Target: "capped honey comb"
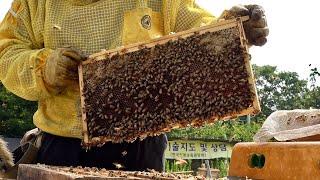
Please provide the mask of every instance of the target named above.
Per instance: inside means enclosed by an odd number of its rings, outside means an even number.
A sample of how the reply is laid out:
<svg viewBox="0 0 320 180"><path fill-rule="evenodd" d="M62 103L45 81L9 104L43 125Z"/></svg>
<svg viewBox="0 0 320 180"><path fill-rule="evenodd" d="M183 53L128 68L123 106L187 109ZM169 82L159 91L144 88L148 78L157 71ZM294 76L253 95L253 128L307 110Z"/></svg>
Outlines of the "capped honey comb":
<svg viewBox="0 0 320 180"><path fill-rule="evenodd" d="M95 145L110 141L114 142L133 141L138 138L142 139L148 136L154 136L169 131L174 128L193 126L199 126L219 120L249 114L254 114L260 111L246 44L241 19L219 22L213 25L171 35L146 43L137 44L93 55L79 67L84 127L84 144L89 145Z"/></svg>

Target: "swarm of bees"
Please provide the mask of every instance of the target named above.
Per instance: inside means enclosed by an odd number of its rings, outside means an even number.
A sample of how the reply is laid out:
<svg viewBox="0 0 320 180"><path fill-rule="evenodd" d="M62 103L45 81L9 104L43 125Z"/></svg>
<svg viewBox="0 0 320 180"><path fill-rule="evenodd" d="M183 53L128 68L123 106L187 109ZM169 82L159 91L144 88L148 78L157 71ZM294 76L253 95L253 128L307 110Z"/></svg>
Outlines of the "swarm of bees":
<svg viewBox="0 0 320 180"><path fill-rule="evenodd" d="M83 83L84 109L88 130L89 138L102 137L114 142L133 141L137 138L142 139L147 136L153 136L167 131L175 127L200 126L206 123L229 116L233 116L246 109L253 106L253 101L256 96L253 85L248 82L250 77L245 60L249 56L246 50L242 47L238 28L234 27L213 32L200 33L196 32L193 35L150 47L143 47L136 51L117 54L100 61L83 65Z"/></svg>

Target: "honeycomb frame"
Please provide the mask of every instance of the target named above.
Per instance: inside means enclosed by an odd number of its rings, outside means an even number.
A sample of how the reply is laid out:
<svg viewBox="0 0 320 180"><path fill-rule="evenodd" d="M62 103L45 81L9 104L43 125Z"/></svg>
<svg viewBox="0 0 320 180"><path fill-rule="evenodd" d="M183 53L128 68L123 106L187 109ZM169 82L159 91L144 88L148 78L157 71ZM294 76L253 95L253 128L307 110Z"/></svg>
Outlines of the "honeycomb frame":
<svg viewBox="0 0 320 180"><path fill-rule="evenodd" d="M206 123L211 124L218 120L222 120L231 119L240 116L251 114L253 115L258 113L261 111L260 106L258 99L254 76L253 77L252 67L250 63L250 56L248 50L247 42L244 31L242 22L248 20L248 17L240 17L235 19L222 21L212 25L196 28L186 31L173 34L156 39L146 42L138 43L130 45L124 47L120 47L112 50L102 50L101 52L91 55L86 61L82 62L79 68L79 79L81 100L81 104L83 127L83 137L84 135L83 144L85 146L95 146L107 142L111 141L115 142L114 140L108 137L104 136L91 136L88 127L88 123L86 105L86 98L84 94L85 84L84 72L83 71L84 67L90 64L93 64L106 59L109 59L117 55L121 55L134 52L140 51L143 49L156 47L154 46L165 44L172 41L176 41L187 38L195 34L204 34L210 32L215 32L228 29L235 28L238 30L241 47L245 52L244 60L245 64L245 68L248 75L248 82L250 86L250 90L253 95L253 99L252 106L242 110L239 112L234 112L229 114L222 117L216 117L214 116L208 119L206 119ZM161 133L167 132L173 129L185 127L188 126L185 124L174 123L176 124L167 124L168 126L157 132L160 134ZM157 135L157 133L150 134L149 132L142 132L135 138L143 138L150 135ZM200 125L197 118L187 125L195 126L201 126L205 122L201 121Z"/></svg>

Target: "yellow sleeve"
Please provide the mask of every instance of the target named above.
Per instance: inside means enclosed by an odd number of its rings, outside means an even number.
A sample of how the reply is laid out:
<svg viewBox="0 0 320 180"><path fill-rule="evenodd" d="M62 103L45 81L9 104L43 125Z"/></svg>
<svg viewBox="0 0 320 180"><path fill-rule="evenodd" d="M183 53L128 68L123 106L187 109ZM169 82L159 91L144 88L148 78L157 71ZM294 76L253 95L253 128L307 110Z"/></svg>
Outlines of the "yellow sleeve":
<svg viewBox="0 0 320 180"><path fill-rule="evenodd" d="M193 28L211 24L215 19L215 17L211 14L205 10L199 7L195 2L195 0L182 0L178 8L176 24L175 25L175 32L178 32L186 30Z"/></svg>
<svg viewBox="0 0 320 180"><path fill-rule="evenodd" d="M36 2L33 0L29 1L23 0L15 0L13 3L11 8L0 25L0 80L7 89L13 93L25 99L29 100L36 101L49 95L47 89L45 88L42 76L42 70L45 60L49 54L51 54L52 50L43 48L43 38L39 36L41 29L41 23L37 22L38 26L34 28L35 24L32 24L32 20L37 18L35 17L40 15L38 14L30 12L31 7L29 3Z"/></svg>

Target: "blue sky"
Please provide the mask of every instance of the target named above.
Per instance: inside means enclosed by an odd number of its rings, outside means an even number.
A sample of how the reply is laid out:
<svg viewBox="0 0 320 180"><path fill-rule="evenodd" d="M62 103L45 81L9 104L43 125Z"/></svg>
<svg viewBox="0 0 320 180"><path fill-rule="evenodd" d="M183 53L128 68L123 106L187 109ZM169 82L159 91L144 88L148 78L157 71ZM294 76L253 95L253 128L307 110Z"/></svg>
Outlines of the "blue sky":
<svg viewBox="0 0 320 180"><path fill-rule="evenodd" d="M318 1L307 0L303 1L294 1L284 0L280 1L272 0L221 0L197 0L199 4L217 16L225 9L227 9L237 4L261 4L265 9L268 20L268 24L270 28L270 33L267 44L262 47L254 47L249 50L252 55L252 63L259 65L274 65L278 66L279 70L292 71L297 71L302 78L307 78L310 72L309 63L319 67L320 67L320 58L318 52L320 52L319 45L320 41L319 10ZM10 7L11 0L3 0L0 4L0 19L2 19Z"/></svg>

